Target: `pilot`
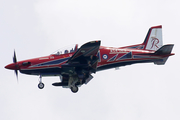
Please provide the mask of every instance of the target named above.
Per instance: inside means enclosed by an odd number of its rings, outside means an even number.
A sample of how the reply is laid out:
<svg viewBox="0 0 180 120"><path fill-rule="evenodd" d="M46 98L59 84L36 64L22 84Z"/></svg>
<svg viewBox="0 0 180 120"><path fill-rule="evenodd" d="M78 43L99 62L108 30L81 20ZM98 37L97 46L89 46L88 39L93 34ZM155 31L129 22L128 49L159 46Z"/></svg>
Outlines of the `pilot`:
<svg viewBox="0 0 180 120"><path fill-rule="evenodd" d="M60 55L60 52L58 50L57 55Z"/></svg>
<svg viewBox="0 0 180 120"><path fill-rule="evenodd" d="M73 48L70 50L70 53L74 51Z"/></svg>
<svg viewBox="0 0 180 120"><path fill-rule="evenodd" d="M65 49L64 54L68 53L68 50L66 50Z"/></svg>

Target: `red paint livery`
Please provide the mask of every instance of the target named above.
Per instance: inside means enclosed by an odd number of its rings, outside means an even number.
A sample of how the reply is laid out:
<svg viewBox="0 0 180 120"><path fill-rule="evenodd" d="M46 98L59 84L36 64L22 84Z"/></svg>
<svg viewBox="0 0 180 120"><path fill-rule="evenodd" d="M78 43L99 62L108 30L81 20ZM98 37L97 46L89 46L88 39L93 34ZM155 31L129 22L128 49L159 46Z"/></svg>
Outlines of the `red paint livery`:
<svg viewBox="0 0 180 120"><path fill-rule="evenodd" d="M83 45L78 49L78 47L76 44L74 48L66 49L62 51L58 51L55 53L48 56L32 59L17 62L16 55L14 51L13 63L4 67L8 69L15 70L16 76L18 73L18 69L22 73L32 75L40 75L40 81L38 85L40 89L44 88L44 84L42 82L42 76L60 76L61 82L51 84L55 86L60 86L70 88L72 92L76 93L78 91L78 87L82 85L82 84L86 84L93 78L91 74L99 71L122 66L129 65L137 63L143 63L152 62L158 65L164 65L169 56L174 55L171 51L174 45L173 44L165 45L163 47L162 38L162 26L156 26L150 28L146 37L143 43L135 45L117 48L100 46L101 41L92 41L87 43ZM64 52L64 54L61 53Z"/></svg>

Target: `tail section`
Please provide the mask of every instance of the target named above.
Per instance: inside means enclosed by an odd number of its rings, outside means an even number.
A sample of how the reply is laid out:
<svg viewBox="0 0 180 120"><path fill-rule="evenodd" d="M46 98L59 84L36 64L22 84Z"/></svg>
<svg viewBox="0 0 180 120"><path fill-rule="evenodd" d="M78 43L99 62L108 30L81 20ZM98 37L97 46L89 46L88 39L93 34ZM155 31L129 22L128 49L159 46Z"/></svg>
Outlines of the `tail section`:
<svg viewBox="0 0 180 120"><path fill-rule="evenodd" d="M150 50L155 51L153 54L161 57L159 58L161 59L158 59L154 60L154 64L160 65L164 65L169 57L170 56L175 54L171 53L172 50L174 45L172 44L164 45L163 47L162 32L162 27L161 25L159 26L155 26L150 28L144 41L142 45L145 47L142 49L146 50Z"/></svg>
<svg viewBox="0 0 180 120"><path fill-rule="evenodd" d="M146 55L151 55L157 57L157 59L153 59L154 64L160 65L164 65L166 62L169 56L173 55L175 54L171 53L172 50L174 45L172 44L164 45L163 47L162 31L162 27L160 24L159 26L155 26L150 28L143 43L142 44L138 44L129 46L122 47L120 48L133 49L137 49L153 51L153 53L149 53Z"/></svg>
<svg viewBox="0 0 180 120"><path fill-rule="evenodd" d="M155 51L162 47L163 43L162 38L162 26L161 25L159 26L155 26L150 28L145 39L143 43L144 47L143 49L146 50L151 50Z"/></svg>

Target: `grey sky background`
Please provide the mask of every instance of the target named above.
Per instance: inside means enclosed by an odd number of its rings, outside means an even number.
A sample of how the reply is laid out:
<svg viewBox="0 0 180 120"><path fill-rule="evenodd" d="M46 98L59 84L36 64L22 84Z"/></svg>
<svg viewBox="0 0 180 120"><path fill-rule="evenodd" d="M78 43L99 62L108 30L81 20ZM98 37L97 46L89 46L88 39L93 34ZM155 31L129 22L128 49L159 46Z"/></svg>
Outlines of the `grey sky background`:
<svg viewBox="0 0 180 120"><path fill-rule="evenodd" d="M70 120L74 119L83 120L134 120L180 120L180 93L179 62L180 58L179 53L180 50L179 45L180 9L178 0L151 0L147 1L141 0L91 0L89 1L81 0L7 0L0 0L0 49L1 57L0 70L1 74L0 87L0 119L3 120L60 120ZM59 81L59 77L44 77L45 88L41 91L37 87L39 76L30 76L19 73L19 82L17 82L14 71L4 69L4 66L12 62L13 51L16 49L17 59L21 60L48 55L60 48L67 45L77 43L84 43L93 40L101 40L101 46L113 46L118 47L136 44L143 42L149 28L156 25L163 25L163 44L171 43L175 44L173 51L176 55L169 58L164 66L157 66L152 63L146 64L139 64L123 67L119 70L111 69L93 74L94 78L90 81L88 85L83 85L77 94L73 94L70 90L52 86L51 83Z"/></svg>

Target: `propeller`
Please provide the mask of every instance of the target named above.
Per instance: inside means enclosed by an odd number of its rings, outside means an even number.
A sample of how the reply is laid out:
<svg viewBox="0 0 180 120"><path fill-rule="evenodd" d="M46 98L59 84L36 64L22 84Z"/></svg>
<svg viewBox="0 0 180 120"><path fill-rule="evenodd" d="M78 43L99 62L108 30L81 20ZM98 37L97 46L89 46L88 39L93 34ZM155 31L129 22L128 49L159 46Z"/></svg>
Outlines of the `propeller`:
<svg viewBox="0 0 180 120"><path fill-rule="evenodd" d="M18 67L19 67L17 63L16 53L14 49L13 63L15 63L15 68L16 66L15 73L17 77L17 81L18 79Z"/></svg>

